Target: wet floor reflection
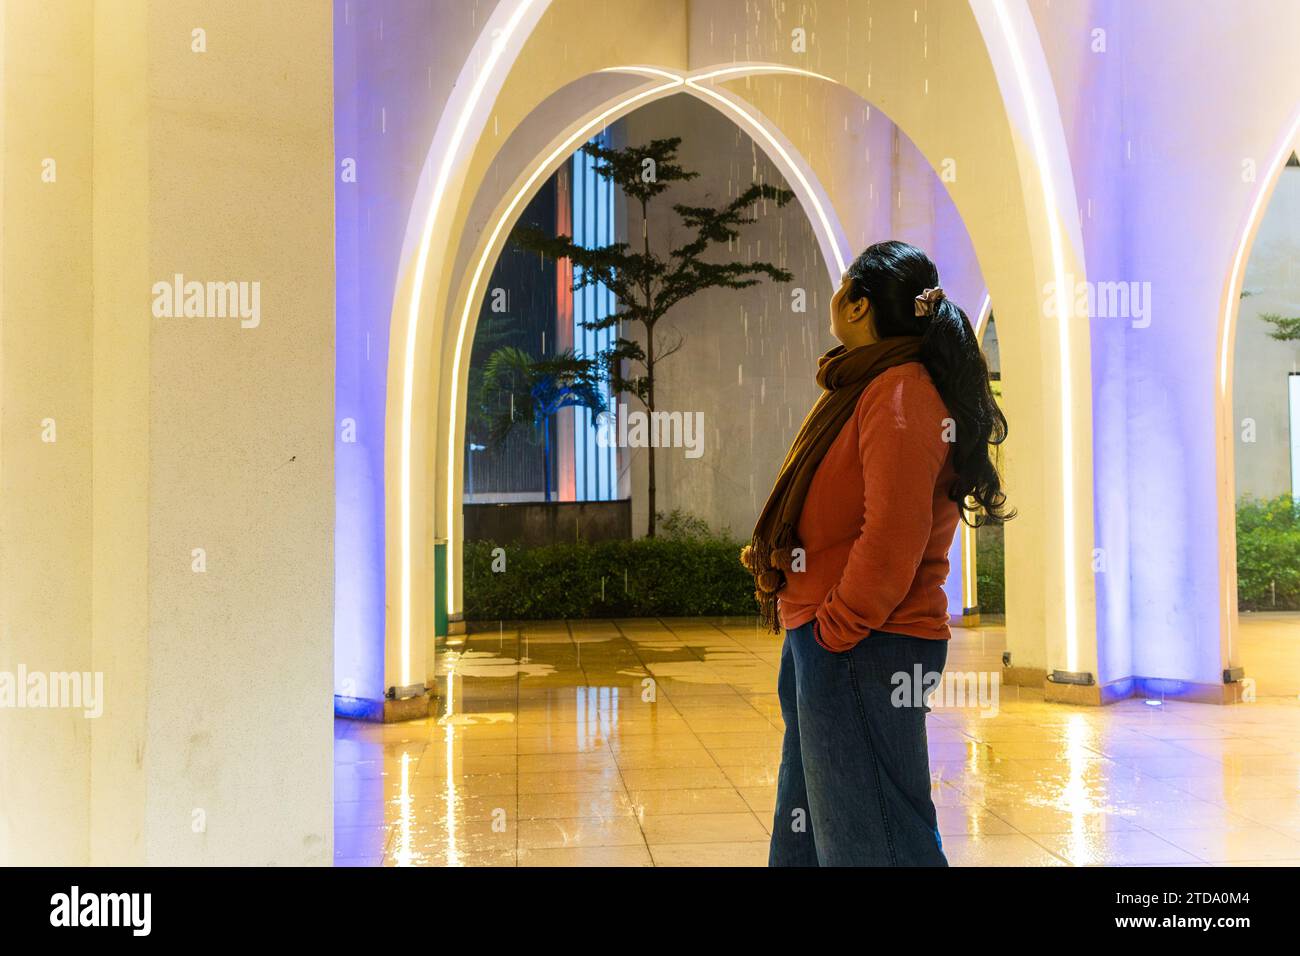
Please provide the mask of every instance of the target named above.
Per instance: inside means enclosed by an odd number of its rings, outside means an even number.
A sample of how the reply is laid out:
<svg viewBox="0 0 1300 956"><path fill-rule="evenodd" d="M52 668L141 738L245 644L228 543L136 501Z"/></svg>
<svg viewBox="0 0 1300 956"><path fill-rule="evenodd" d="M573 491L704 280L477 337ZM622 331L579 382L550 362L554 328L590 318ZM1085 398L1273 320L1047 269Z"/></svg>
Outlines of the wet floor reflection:
<svg viewBox="0 0 1300 956"><path fill-rule="evenodd" d="M543 623L470 635L439 650L440 713L426 720L388 726L336 721L336 861L341 865L764 865L780 753L781 720L774 690L780 642L742 622L691 620ZM953 863L994 865L1300 863L1300 701L1282 696L1235 707L1130 701L1102 709L1043 704L1032 692L1004 688L995 712L974 706L935 707L928 720L934 792L946 849ZM1002 648L999 632L961 631L951 647L950 670L997 669Z"/></svg>

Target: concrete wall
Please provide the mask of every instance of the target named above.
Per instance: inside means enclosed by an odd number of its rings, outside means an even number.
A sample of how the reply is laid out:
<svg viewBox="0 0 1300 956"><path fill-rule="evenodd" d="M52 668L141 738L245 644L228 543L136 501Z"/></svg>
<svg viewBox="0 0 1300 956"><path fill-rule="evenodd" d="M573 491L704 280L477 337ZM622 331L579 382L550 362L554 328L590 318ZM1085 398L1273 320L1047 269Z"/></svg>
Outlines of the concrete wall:
<svg viewBox="0 0 1300 956"><path fill-rule="evenodd" d="M306 0L281 3L69 2L4 5L3 295L0 299L0 523L0 670L90 671L103 677L103 715L89 720L70 710L0 711L0 863L321 864L332 860L332 788L333 248L331 22L329 7ZM261 299L257 323L237 317L158 315L154 285L179 273L188 281L246 283ZM56 183L39 179L44 156L58 159ZM56 420L58 441L39 443L41 421Z"/></svg>
<svg viewBox="0 0 1300 956"><path fill-rule="evenodd" d="M1291 426L1288 402L1288 375L1300 371L1300 342L1280 342L1269 337L1271 327L1258 317L1266 312L1287 317L1300 316L1300 167L1284 168L1262 221L1246 268L1244 289L1251 294L1241 300L1234 359L1233 403L1237 440L1235 462L1237 495L1270 498L1287 493L1300 496L1300 488L1292 488L1290 452ZM1245 441L1244 419L1254 420L1254 441Z"/></svg>
<svg viewBox="0 0 1300 956"><path fill-rule="evenodd" d="M464 515L467 541L486 541L535 547L584 541L628 540L632 537L630 502L625 499L609 501L538 501L500 502L464 505Z"/></svg>
<svg viewBox="0 0 1300 956"><path fill-rule="evenodd" d="M149 5L150 236L145 250L154 279L181 273L195 278L260 282L262 317L256 329L213 320L155 320L151 342L149 510L150 677L148 859L187 863L327 863L332 861L332 713L331 709L334 323L331 18L329 5L309 0L268 5L252 0L215 6L197 1ZM209 51L196 56L186 41L195 25L208 30ZM207 815L207 834L190 834L190 818L198 808ZM194 574L190 555L199 546L207 551L207 572Z"/></svg>

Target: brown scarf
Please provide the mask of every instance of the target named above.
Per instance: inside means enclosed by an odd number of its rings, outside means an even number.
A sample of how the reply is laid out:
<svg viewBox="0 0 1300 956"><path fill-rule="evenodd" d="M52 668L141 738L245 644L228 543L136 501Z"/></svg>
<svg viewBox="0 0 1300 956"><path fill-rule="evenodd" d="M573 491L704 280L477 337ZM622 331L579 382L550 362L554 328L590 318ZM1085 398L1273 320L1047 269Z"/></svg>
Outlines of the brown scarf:
<svg viewBox="0 0 1300 956"><path fill-rule="evenodd" d="M795 530L809 489L818 465L852 414L862 392L877 375L894 366L919 360L921 337L898 336L850 350L838 345L820 358L816 381L824 390L805 419L783 463L772 490L756 524L750 544L742 549L740 561L754 575L761 620L765 628L778 633L777 594L784 586L793 562L793 550L799 546Z"/></svg>

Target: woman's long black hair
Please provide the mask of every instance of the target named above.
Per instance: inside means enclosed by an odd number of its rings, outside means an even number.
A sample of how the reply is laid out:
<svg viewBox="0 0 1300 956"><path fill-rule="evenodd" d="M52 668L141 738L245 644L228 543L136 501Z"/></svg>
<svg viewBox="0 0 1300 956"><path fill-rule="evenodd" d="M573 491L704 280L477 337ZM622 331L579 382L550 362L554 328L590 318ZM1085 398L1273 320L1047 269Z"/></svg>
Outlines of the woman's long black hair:
<svg viewBox="0 0 1300 956"><path fill-rule="evenodd" d="M973 526L1004 521L1015 515L1008 511L998 472L990 456L990 446L1004 442L1008 424L992 393L986 361L964 311L945 296L927 315L915 316L915 298L927 289L939 286L937 267L922 250L897 240L870 245L851 265L846 274L851 283L849 292L851 302L867 296L873 311L877 337L922 336L922 360L955 423L954 466L957 474L949 489L949 498L958 504L964 521Z"/></svg>

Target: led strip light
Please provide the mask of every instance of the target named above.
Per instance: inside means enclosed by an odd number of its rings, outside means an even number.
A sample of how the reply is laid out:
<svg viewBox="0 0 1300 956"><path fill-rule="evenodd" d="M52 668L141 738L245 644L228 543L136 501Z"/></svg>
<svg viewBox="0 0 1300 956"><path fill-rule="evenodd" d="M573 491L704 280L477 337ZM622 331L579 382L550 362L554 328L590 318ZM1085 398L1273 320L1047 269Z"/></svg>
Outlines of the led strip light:
<svg viewBox="0 0 1300 956"><path fill-rule="evenodd" d="M1074 425L1070 400L1073 392L1068 329L1073 310L1069 295L1055 186L1048 171L1050 157L1034 91L1023 55L1002 0L994 0L993 6L1006 39L1016 77L1027 111L1032 144L1038 169L1048 227L1055 285L1060 385L1060 419L1062 450L1062 493L1064 512L1062 564L1064 579L1066 670L1078 671L1077 575L1074 458Z"/></svg>
<svg viewBox="0 0 1300 956"><path fill-rule="evenodd" d="M1220 340L1219 401L1224 410L1223 419L1229 434L1232 430L1231 419L1231 396L1228 390L1230 343L1233 327L1239 311L1239 301L1247 254L1262 211L1277 182L1287 153L1294 148L1300 133L1300 113L1298 111L1270 160L1268 177L1256 192L1239 239L1230 273L1228 288L1225 299ZM1228 609L1226 618L1228 654L1232 656L1236 623L1236 595L1232 593L1232 576L1224 574L1222 583L1224 607ZM1235 476L1221 463L1223 474L1221 480L1224 493L1234 488ZM1221 501L1232 502L1235 496L1230 494L1221 494Z"/></svg>
<svg viewBox="0 0 1300 956"><path fill-rule="evenodd" d="M535 185L550 169L553 164L561 160L622 110L629 108L642 100L659 96L684 84L678 76L670 81L633 95L608 108L569 136L540 162L514 195L495 223L474 272L459 323L453 358L450 403L453 419L448 430L447 463L447 539L450 544L454 539L456 500L455 485L459 460L455 419L459 405L460 370L464 357L466 340L472 309L478 300L478 291L501 233L513 219L515 212L531 194ZM456 588L455 561L449 556L447 563L447 603L449 609L453 606Z"/></svg>
<svg viewBox="0 0 1300 956"><path fill-rule="evenodd" d="M976 562L977 556L977 531L964 522L960 523L962 538L962 567L963 609L977 606L978 594L978 586ZM988 321L991 315L991 296L987 291L984 296L974 324L973 330L977 343L982 350L982 337L986 330Z"/></svg>
<svg viewBox="0 0 1300 956"><path fill-rule="evenodd" d="M419 325L421 294L434 229L452 171L454 159L466 134L470 120L509 41L536 0L521 0L491 44L486 61L476 75L465 104L456 120L443 162L438 170L417 254L410 308L408 312L403 362L402 399L399 466L399 510L401 686L410 685L412 532L411 523L411 456L414 376L417 335Z"/></svg>
<svg viewBox="0 0 1300 956"><path fill-rule="evenodd" d="M1271 194L1287 154L1300 136L1300 114L1298 112L1275 152L1268 167L1269 176L1257 191L1239 240L1231 271L1227 298L1224 311L1220 344L1220 366L1219 385L1221 398L1227 399L1230 333L1238 310L1237 304L1240 293L1240 285L1244 278L1244 268L1246 257L1257 222L1266 200Z"/></svg>

